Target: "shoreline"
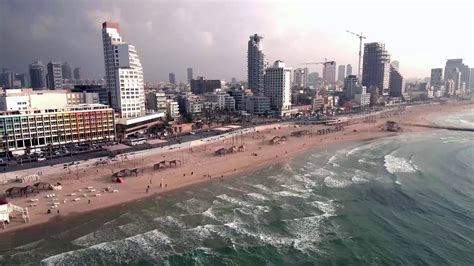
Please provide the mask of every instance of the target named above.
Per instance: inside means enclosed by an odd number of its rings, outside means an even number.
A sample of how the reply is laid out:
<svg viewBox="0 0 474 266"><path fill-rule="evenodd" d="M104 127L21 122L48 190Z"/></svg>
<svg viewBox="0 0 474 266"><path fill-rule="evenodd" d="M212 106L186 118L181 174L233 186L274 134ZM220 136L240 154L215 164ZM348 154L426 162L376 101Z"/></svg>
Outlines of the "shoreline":
<svg viewBox="0 0 474 266"><path fill-rule="evenodd" d="M3 230L0 230L0 236L14 236L21 230L33 230L46 226L52 226L90 215L115 206L131 204L136 201L165 196L169 193L174 192L197 185L202 185L206 182L219 181L223 175L225 179L249 174L275 164L280 163L312 149L328 147L332 145L374 140L398 135L435 129L411 127L404 127L404 133L381 131L380 127L387 120L433 123L424 119L430 114L438 112L444 107L450 110L442 110L443 114L458 111L464 109L472 109L472 103L466 105L430 106L412 107L403 114L386 119L380 119L382 123L360 123L347 126L346 130L327 135L312 137L290 137L288 143L276 145L267 144L271 136L287 134L292 131L303 130L316 130L323 126L301 126L297 129L292 126L284 127L257 133L249 133L245 135L245 144L248 148L245 152L218 156L213 154L218 147L231 145L230 140L224 140L223 142L206 144L195 148L174 151L162 156L167 159L170 157L181 158L189 164L160 172L149 171L153 163L159 159L146 157L134 159L121 163L117 169L133 165L143 168L142 176L132 177L127 177L125 183L118 185L107 182L107 169L100 169L101 173L97 175L86 169L81 179L70 178L64 181L65 190L74 191L92 184L97 189L101 186L111 185L120 189L118 193L103 194L99 197L88 197L95 205L84 205L85 199L76 207L72 205L77 203L69 203L60 206L61 214L48 214L38 211L40 207L30 208L32 218L30 223L24 224L17 218ZM194 167L207 166L207 171L213 178L199 177L206 169L195 170L197 175L191 174L191 178L181 177L182 173L188 174L194 170ZM152 179L155 183L161 175L161 183L166 179L170 186L156 190L156 183L151 184ZM21 206L25 206L24 198L14 198L11 202ZM146 194L144 190L148 183L148 178L154 192ZM47 179L52 182L65 174L61 173L57 176L53 175ZM45 201L43 196L52 192L48 191L37 196L41 201ZM256 157L246 157L250 152L259 153ZM283 153L282 148L286 148L290 152ZM255 135L265 137L255 139Z"/></svg>

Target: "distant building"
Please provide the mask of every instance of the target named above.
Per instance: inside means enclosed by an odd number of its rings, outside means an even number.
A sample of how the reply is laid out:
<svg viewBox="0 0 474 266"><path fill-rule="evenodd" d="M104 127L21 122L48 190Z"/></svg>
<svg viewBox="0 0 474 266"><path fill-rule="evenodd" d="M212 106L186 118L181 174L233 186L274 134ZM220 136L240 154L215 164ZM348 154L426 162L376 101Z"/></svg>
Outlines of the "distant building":
<svg viewBox="0 0 474 266"><path fill-rule="evenodd" d="M262 96L245 96L243 102L243 109L249 113L255 115L267 115L271 112L270 107L270 100L268 97Z"/></svg>
<svg viewBox="0 0 474 266"><path fill-rule="evenodd" d="M146 96L146 102L147 110L151 110L157 112L166 112L167 106L167 99L165 93L161 91L150 91Z"/></svg>
<svg viewBox="0 0 474 266"><path fill-rule="evenodd" d="M230 111L234 111L235 109L235 100L233 97L226 93L222 92L218 92L216 93L209 93L203 94L203 96L206 102L209 102L216 103L216 108L221 109L226 109Z"/></svg>
<svg viewBox="0 0 474 266"><path fill-rule="evenodd" d="M313 72L308 75L308 83L314 86L318 83L319 79L320 79L319 74L318 72Z"/></svg>
<svg viewBox="0 0 474 266"><path fill-rule="evenodd" d="M464 64L462 59L448 59L446 62L444 74L444 80L446 81L450 79L454 80L456 83L458 73L456 72L460 72L461 76L461 81L457 84L456 84L459 88L460 89L462 85L463 82L467 88L468 85L469 87L471 76L471 72L469 66Z"/></svg>
<svg viewBox="0 0 474 266"><path fill-rule="evenodd" d="M55 90L59 90L63 88L63 87L62 67L60 62L49 62L47 65L47 72L48 70L47 77L47 84L49 89Z"/></svg>
<svg viewBox="0 0 474 266"><path fill-rule="evenodd" d="M405 87L403 77L398 70L396 66L390 65L390 69L389 90L389 95L392 97L403 97L405 94Z"/></svg>
<svg viewBox="0 0 474 266"><path fill-rule="evenodd" d="M397 71L399 71L399 61L393 60L395 61L393 61L389 64L394 67L393 68Z"/></svg>
<svg viewBox="0 0 474 266"><path fill-rule="evenodd" d="M474 68L471 68L470 71L470 89L474 89Z"/></svg>
<svg viewBox="0 0 474 266"><path fill-rule="evenodd" d="M14 86L14 81L16 80L16 76L14 72L6 68L3 68L1 73L0 74L0 87L11 88L15 87Z"/></svg>
<svg viewBox="0 0 474 266"><path fill-rule="evenodd" d="M371 94L366 92L366 88L367 87L363 86L361 87L360 88L360 92L355 94L354 99L354 101L360 105L361 106L367 106L370 104L371 98Z"/></svg>
<svg viewBox="0 0 474 266"><path fill-rule="evenodd" d="M23 73L21 74L16 74L16 79L20 81L21 85L21 87L27 88L25 87L32 87L30 86L29 77L27 73Z"/></svg>
<svg viewBox="0 0 474 266"><path fill-rule="evenodd" d="M345 65L339 65L338 68L338 81L343 82L344 82L345 76L346 78L346 74Z"/></svg>
<svg viewBox="0 0 474 266"><path fill-rule="evenodd" d="M346 77L352 75L352 68L351 64L348 64L346 67Z"/></svg>
<svg viewBox="0 0 474 266"><path fill-rule="evenodd" d="M176 78L174 73L169 73L169 83L172 84L176 84Z"/></svg>
<svg viewBox="0 0 474 266"><path fill-rule="evenodd" d="M195 79L191 80L191 89L192 93L199 95L199 94L203 94L207 92L213 92L217 89L221 89L221 81L219 80L207 80L202 77L198 78L200 79Z"/></svg>
<svg viewBox="0 0 474 266"><path fill-rule="evenodd" d="M374 86L378 88L378 94L385 96L389 94L390 63L390 56L385 49L385 45L381 43L374 42L372 43L366 43L364 46L363 64L362 75L362 84L367 87Z"/></svg>
<svg viewBox="0 0 474 266"><path fill-rule="evenodd" d="M335 83L336 79L336 64L335 62L332 64L328 63L324 65L323 70L323 80L328 83Z"/></svg>
<svg viewBox="0 0 474 266"><path fill-rule="evenodd" d="M344 82L343 93L346 100L350 100L354 99L355 95L355 94L359 93L358 91L359 89L358 80L357 76L353 75L352 75L345 77Z"/></svg>
<svg viewBox="0 0 474 266"><path fill-rule="evenodd" d="M440 89L444 84L443 73L443 69L441 68L435 68L431 69L430 85L434 87L435 90Z"/></svg>
<svg viewBox="0 0 474 266"><path fill-rule="evenodd" d="M36 61L36 62L29 65L29 70L31 86L34 89L46 89L46 73L45 68L41 61Z"/></svg>
<svg viewBox="0 0 474 266"><path fill-rule="evenodd" d="M187 81L190 82L193 78L193 68L189 67L188 69L187 67Z"/></svg>
<svg viewBox="0 0 474 266"><path fill-rule="evenodd" d="M262 41L263 37L256 34L249 37L248 46L247 62L248 78L248 88L256 95L263 95L264 85L265 61L265 56L263 52L263 46Z"/></svg>
<svg viewBox="0 0 474 266"><path fill-rule="evenodd" d="M235 109L238 110L242 110L243 101L244 97L245 94L243 90L239 89L232 89L228 91L228 93L229 95L234 98L235 105Z"/></svg>
<svg viewBox="0 0 474 266"><path fill-rule="evenodd" d="M72 92L80 92L93 93L97 93L99 98L99 103L105 105L111 106L110 95L110 93L101 85L75 85L73 89L72 88Z"/></svg>
<svg viewBox="0 0 474 266"><path fill-rule="evenodd" d="M270 99L270 108L275 111L280 115L283 116L287 115L291 108L291 86L290 82L291 76L291 68L286 67L284 61L276 60L271 67L267 68L264 77L264 95Z"/></svg>
<svg viewBox="0 0 474 266"><path fill-rule="evenodd" d="M62 70L62 76L63 80L67 80L72 81L73 76L72 75L72 69L69 63L68 62L64 62L61 66Z"/></svg>
<svg viewBox="0 0 474 266"><path fill-rule="evenodd" d="M312 100L312 110L317 111L322 110L323 107L324 109L324 99L321 95L317 94Z"/></svg>
<svg viewBox="0 0 474 266"><path fill-rule="evenodd" d="M180 115L178 102L174 100L170 99L167 99L166 102L166 113L168 117L174 119L174 118L178 118Z"/></svg>
<svg viewBox="0 0 474 266"><path fill-rule="evenodd" d="M75 81L77 82L75 83L79 83L81 79L81 69L79 68L75 68L73 72L73 76Z"/></svg>
<svg viewBox="0 0 474 266"><path fill-rule="evenodd" d="M309 73L308 72L308 68L298 68L294 70L293 79L293 86L296 86L304 88L308 86L308 77Z"/></svg>

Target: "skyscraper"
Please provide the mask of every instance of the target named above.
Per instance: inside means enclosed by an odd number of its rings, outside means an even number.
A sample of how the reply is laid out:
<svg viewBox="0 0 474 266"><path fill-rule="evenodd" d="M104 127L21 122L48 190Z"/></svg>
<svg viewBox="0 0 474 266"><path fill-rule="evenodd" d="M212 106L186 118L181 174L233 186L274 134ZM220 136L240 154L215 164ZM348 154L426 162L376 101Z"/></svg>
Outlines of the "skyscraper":
<svg viewBox="0 0 474 266"><path fill-rule="evenodd" d="M354 99L355 94L358 93L358 80L357 76L353 75L348 75L344 80L344 81L343 93L346 100L350 100Z"/></svg>
<svg viewBox="0 0 474 266"><path fill-rule="evenodd" d="M327 82L328 83L334 83L336 80L336 62L332 63L328 63L324 65L323 70L323 80Z"/></svg>
<svg viewBox="0 0 474 266"><path fill-rule="evenodd" d="M298 69L294 70L293 81L293 85L295 86L304 87L302 88L307 87L308 81L308 68L296 68Z"/></svg>
<svg viewBox="0 0 474 266"><path fill-rule="evenodd" d="M285 63L283 61L277 60L271 67L267 68L264 77L264 95L270 99L270 105L271 109L277 111L279 115L284 116L291 108L291 86L290 82L291 74L291 68L285 67Z"/></svg>
<svg viewBox="0 0 474 266"><path fill-rule="evenodd" d="M69 63L68 62L64 62L61 67L62 69L62 77L63 79L71 81L72 79L72 69Z"/></svg>
<svg viewBox="0 0 474 266"><path fill-rule="evenodd" d="M263 36L255 34L249 37L248 46L248 86L254 94L258 95L262 95L264 89L265 57L263 51L263 46L262 42Z"/></svg>
<svg viewBox="0 0 474 266"><path fill-rule="evenodd" d="M41 61L37 61L34 63L30 64L29 68L31 87L34 89L45 89L46 87L46 73L45 68Z"/></svg>
<svg viewBox="0 0 474 266"><path fill-rule="evenodd" d="M345 69L345 65L339 65L338 68L338 81L344 82L344 80L346 76L345 76L346 74Z"/></svg>
<svg viewBox="0 0 474 266"><path fill-rule="evenodd" d="M471 77L469 66L463 64L463 59L448 59L445 66L444 76L444 80L446 81L450 79L455 80L455 83L457 78L457 73L456 68L461 74L461 81L459 85L460 86L461 86L463 82L467 88L468 87L470 83L470 75Z"/></svg>
<svg viewBox="0 0 474 266"><path fill-rule="evenodd" d="M393 60L395 61L393 61L389 64L395 68L395 70L399 71L399 61Z"/></svg>
<svg viewBox="0 0 474 266"><path fill-rule="evenodd" d="M169 73L169 83L174 84L176 84L176 80L175 75L174 73Z"/></svg>
<svg viewBox="0 0 474 266"><path fill-rule="evenodd" d="M443 69L441 68L433 68L435 69L431 69L431 72L430 85L434 87L436 90L441 88L441 85L442 87L444 83L443 80Z"/></svg>
<svg viewBox="0 0 474 266"><path fill-rule="evenodd" d="M81 69L79 68L75 68L73 72L74 81L75 79L77 83L78 81L79 83L79 81L81 78Z"/></svg>
<svg viewBox="0 0 474 266"><path fill-rule="evenodd" d="M474 89L474 68L471 68L470 71L470 89Z"/></svg>
<svg viewBox="0 0 474 266"><path fill-rule="evenodd" d="M48 88L54 90L63 88L63 84L62 67L60 62L49 62L47 65L47 71L48 69L47 78L47 82Z"/></svg>
<svg viewBox="0 0 474 266"><path fill-rule="evenodd" d="M143 75L143 70L136 50L134 46L124 42L120 34L120 27L118 23L108 22L102 23L102 30L106 79L106 89L110 92L112 107L121 113L121 118L128 118L139 117L145 115L145 101Z"/></svg>
<svg viewBox="0 0 474 266"><path fill-rule="evenodd" d="M346 67L346 77L352 75L352 68L351 64L348 64Z"/></svg>
<svg viewBox="0 0 474 266"><path fill-rule="evenodd" d="M404 84L403 77L400 73L396 65L390 65L390 69L389 88L389 95L392 97L402 97L405 93L404 88L405 88Z"/></svg>
<svg viewBox="0 0 474 266"><path fill-rule="evenodd" d="M385 96L389 94L390 63L390 56L385 49L385 45L381 43L374 42L372 43L366 43L364 46L363 64L362 75L362 84L368 88L371 86L374 86L378 88L378 94Z"/></svg>
<svg viewBox="0 0 474 266"><path fill-rule="evenodd" d="M188 69L187 67L187 79L189 83L193 78L193 68L189 67Z"/></svg>

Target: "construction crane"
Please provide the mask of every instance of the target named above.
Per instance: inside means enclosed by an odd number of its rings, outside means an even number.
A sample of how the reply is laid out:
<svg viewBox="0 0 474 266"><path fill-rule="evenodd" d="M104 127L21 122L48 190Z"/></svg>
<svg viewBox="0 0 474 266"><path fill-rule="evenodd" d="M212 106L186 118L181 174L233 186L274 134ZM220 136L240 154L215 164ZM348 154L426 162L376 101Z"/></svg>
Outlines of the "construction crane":
<svg viewBox="0 0 474 266"><path fill-rule="evenodd" d="M361 81L361 69L362 51L362 45L363 39L366 39L366 35L365 37L362 32L359 34L346 30L346 32L347 32L358 37L360 42L359 45L359 55L358 70L358 74L359 84Z"/></svg>
<svg viewBox="0 0 474 266"><path fill-rule="evenodd" d="M334 65L335 63L335 61L328 61L327 58L324 58L324 62L315 62L303 63L300 64L304 65L315 65L322 64L324 66L328 65L326 64Z"/></svg>

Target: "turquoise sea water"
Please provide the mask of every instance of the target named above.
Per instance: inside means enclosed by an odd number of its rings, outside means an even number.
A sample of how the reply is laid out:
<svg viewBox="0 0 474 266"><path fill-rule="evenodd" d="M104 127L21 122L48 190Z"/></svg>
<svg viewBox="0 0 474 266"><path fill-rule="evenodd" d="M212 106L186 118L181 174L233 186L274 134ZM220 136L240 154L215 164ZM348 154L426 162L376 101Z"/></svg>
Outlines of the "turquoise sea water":
<svg viewBox="0 0 474 266"><path fill-rule="evenodd" d="M342 144L328 148L312 150L285 163L275 165L248 175L199 185L152 199L144 200L102 211L92 215L81 216L53 226L44 226L21 232L16 237L0 239L0 265L31 263L74 265L105 265L122 264L145 265L159 264L168 265L260 265L264 264L285 265L315 264L388 265L474 265L474 134L469 132L429 131L364 142ZM473 124L474 118L468 114L458 118Z"/></svg>

